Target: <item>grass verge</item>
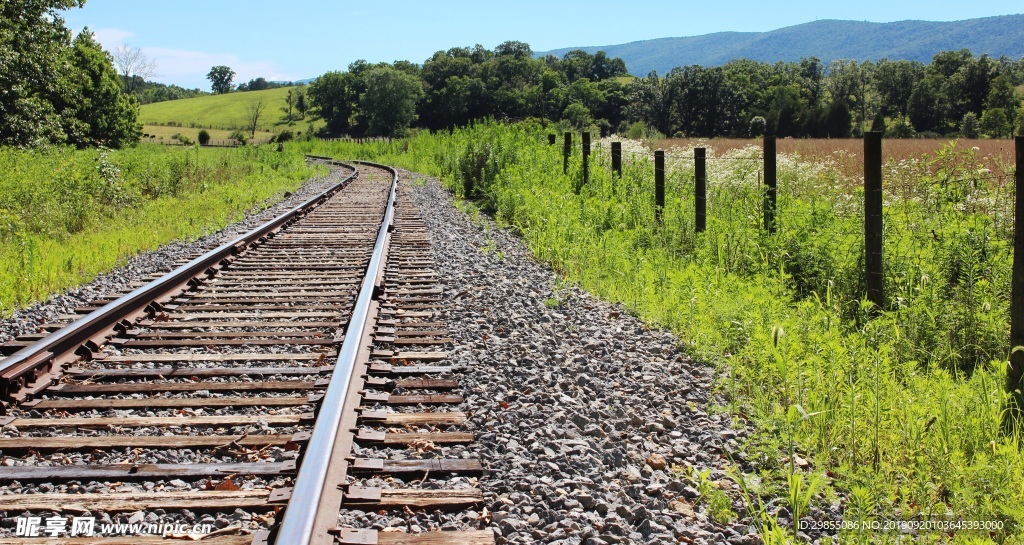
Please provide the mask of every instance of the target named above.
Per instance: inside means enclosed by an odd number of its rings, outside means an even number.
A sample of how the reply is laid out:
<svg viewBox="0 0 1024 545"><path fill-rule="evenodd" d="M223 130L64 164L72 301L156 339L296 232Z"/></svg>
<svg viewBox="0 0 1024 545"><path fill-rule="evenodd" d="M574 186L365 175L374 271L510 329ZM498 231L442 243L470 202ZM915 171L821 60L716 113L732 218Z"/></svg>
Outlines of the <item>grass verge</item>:
<svg viewBox="0 0 1024 545"><path fill-rule="evenodd" d="M8 174L0 181L0 314L5 315L60 290L89 281L99 274L124 263L128 257L175 239L191 239L216 231L253 209L271 204L286 191L294 190L313 173L298 150L290 148L280 153L272 146L219 149L143 145L121 151L54 148L43 152L0 148L0 169Z"/></svg>

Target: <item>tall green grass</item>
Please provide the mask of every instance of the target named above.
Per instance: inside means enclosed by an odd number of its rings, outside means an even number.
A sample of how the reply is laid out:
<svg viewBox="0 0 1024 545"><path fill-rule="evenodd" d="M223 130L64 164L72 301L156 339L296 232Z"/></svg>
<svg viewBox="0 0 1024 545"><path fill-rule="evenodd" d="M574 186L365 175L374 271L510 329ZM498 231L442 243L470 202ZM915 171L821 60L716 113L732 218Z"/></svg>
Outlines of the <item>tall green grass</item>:
<svg viewBox="0 0 1024 545"><path fill-rule="evenodd" d="M622 302L648 322L674 329L694 356L719 366L730 413L756 428L744 468L764 474L750 493L766 497L803 499L818 476L829 482L813 501L828 502L841 493L848 518L882 521L937 517L1003 521L1004 531L931 533L914 540L1020 542L1024 508L1024 462L1017 434L1003 434L1008 327L1009 267L1008 225L999 214L1006 187L973 170L971 157L947 149L917 163L887 165L886 280L891 308L876 315L863 302L861 189L826 162L780 157L779 234L769 237L760 228L761 201L756 148L709 160L708 230L693 233L692 159L670 159L668 196L663 225L655 221L652 163L638 158L627 161L622 179L614 178L601 151L593 157L590 183L581 188L578 156L563 175L560 146L549 146L537 127L483 124L450 134L414 136L406 141L359 146L347 143L306 143L317 154L372 159L439 176L458 195L470 194L501 220L517 227L534 254L573 281L609 300ZM897 534L844 530L843 542L896 542ZM794 528L766 525L765 540L794 540ZM792 462L791 452L812 461L808 476Z"/></svg>
<svg viewBox="0 0 1024 545"><path fill-rule="evenodd" d="M8 315L14 310L58 291L90 280L98 274L123 263L130 256L174 239L193 238L218 230L253 208L267 205L284 192L298 187L313 171L305 166L304 158L298 150L277 151L271 146L230 149L187 148L141 145L136 148L116 151L55 148L47 150L22 150L0 147L0 170L6 174L0 179L0 314Z"/></svg>

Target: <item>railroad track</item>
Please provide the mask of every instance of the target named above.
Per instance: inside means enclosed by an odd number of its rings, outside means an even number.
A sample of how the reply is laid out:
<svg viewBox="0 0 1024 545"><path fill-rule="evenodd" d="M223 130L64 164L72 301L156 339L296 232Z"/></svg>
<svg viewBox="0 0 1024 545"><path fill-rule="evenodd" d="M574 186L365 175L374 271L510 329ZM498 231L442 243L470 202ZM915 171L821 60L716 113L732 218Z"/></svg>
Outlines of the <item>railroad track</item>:
<svg viewBox="0 0 1024 545"><path fill-rule="evenodd" d="M204 543L227 544L485 544L494 543L493 531L470 529L416 533L394 532L383 523L362 529L352 522L473 508L484 500L472 477L483 470L479 459L442 457L448 446L473 442L473 435L460 430L468 416L451 408L462 402L456 370L445 363L449 339L425 226L392 169L364 163L356 167L314 157L350 173L341 183L281 217L124 295L94 302L79 320L45 326L50 333L19 338L0 347L11 355L0 361L2 404L0 439L0 510L11 527L0 543L162 543L161 535L111 535L121 530L103 523L133 522L144 533L205 534Z"/></svg>

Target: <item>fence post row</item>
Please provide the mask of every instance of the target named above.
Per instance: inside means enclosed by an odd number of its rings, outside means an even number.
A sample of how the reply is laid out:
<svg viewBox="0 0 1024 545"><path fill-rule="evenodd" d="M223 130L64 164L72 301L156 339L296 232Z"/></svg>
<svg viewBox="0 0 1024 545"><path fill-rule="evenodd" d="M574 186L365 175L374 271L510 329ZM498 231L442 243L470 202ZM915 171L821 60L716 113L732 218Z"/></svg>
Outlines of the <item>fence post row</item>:
<svg viewBox="0 0 1024 545"><path fill-rule="evenodd" d="M777 178L777 171L776 140L776 136L764 136L763 146L764 182L765 187L764 206L764 228L770 234L776 234Z"/></svg>
<svg viewBox="0 0 1024 545"><path fill-rule="evenodd" d="M865 277L867 289L867 298L879 309L885 309L883 262L883 216L882 167L882 132L869 131L864 133L864 149L865 237Z"/></svg>
<svg viewBox="0 0 1024 545"><path fill-rule="evenodd" d="M665 151L660 149L655 151L655 216L658 223L662 223L662 214L665 203Z"/></svg>
<svg viewBox="0 0 1024 545"><path fill-rule="evenodd" d="M622 173L621 148L621 142L611 142L611 154L612 168L613 172L617 174L621 177Z"/></svg>
<svg viewBox="0 0 1024 545"><path fill-rule="evenodd" d="M1015 136L1015 195L1013 259L1011 282L1010 325L1010 348L1024 346L1024 136ZM1024 408L1024 396L1021 392L1021 382L1024 378L1024 351L1013 351L1010 355L1010 363L1007 373L1007 391L1013 393L1013 402L1010 413L1014 418L1018 418Z"/></svg>
<svg viewBox="0 0 1024 545"><path fill-rule="evenodd" d="M564 132L563 159L563 174L567 173L569 157L571 152L572 142L572 136L570 132Z"/></svg>
<svg viewBox="0 0 1024 545"><path fill-rule="evenodd" d="M694 148L695 172L695 232L700 233L706 231L706 148Z"/></svg>
<svg viewBox="0 0 1024 545"><path fill-rule="evenodd" d="M582 132L582 166L583 170L582 175L583 185L586 185L589 181L589 158L591 150L591 136L589 132Z"/></svg>

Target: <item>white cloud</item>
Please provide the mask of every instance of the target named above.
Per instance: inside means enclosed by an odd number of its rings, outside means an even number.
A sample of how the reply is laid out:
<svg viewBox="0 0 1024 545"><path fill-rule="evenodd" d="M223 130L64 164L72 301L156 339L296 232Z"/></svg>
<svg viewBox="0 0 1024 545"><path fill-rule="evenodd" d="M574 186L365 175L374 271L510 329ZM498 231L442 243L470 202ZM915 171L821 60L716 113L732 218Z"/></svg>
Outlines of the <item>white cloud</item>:
<svg viewBox="0 0 1024 545"><path fill-rule="evenodd" d="M143 47L142 52L157 63L157 75L154 79L164 83L174 83L182 86L206 88L210 85L205 76L213 66L226 65L236 72L235 83L246 82L257 77L263 77L269 81L290 81L298 78L280 70L271 63L264 61L244 61L235 55L229 54L151 47Z"/></svg>

